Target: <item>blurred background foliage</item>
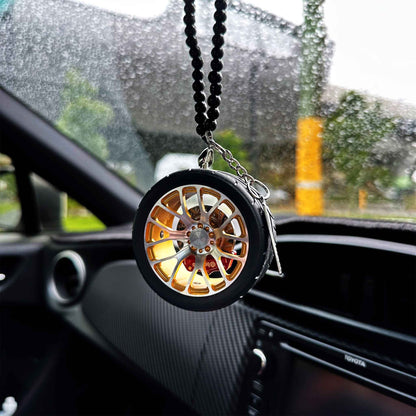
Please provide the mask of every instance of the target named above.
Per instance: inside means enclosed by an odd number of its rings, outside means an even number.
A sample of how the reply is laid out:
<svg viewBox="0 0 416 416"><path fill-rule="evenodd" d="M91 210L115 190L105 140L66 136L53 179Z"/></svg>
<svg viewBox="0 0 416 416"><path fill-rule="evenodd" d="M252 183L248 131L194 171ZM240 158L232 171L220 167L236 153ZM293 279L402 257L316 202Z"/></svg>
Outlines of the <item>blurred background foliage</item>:
<svg viewBox="0 0 416 416"><path fill-rule="evenodd" d="M326 120L324 124L324 157L328 170L334 170L344 176L346 185L355 189L366 188L367 192L376 189L377 185L388 186L392 184L395 166L382 159L377 151L377 144L382 141L387 140L394 134L395 126L393 119L383 116L379 103L369 104L362 95L352 91L344 95L341 99L339 105L335 110Z"/></svg>
<svg viewBox="0 0 416 416"><path fill-rule="evenodd" d="M243 139L234 132L232 129L222 131L215 135L215 140L222 146L227 149L231 151L233 155L247 170L251 170L252 165L249 159L249 155L245 145ZM235 172L228 164L220 155L216 153L212 169L219 170L235 174Z"/></svg>
<svg viewBox="0 0 416 416"><path fill-rule="evenodd" d="M61 114L56 123L56 127L63 133L81 145L94 155L103 160L106 160L109 154L106 137L102 134L102 130L110 124L114 117L114 113L110 105L98 99L98 89L92 86L78 71L73 69L67 72L65 83L62 93L62 99L64 106Z"/></svg>

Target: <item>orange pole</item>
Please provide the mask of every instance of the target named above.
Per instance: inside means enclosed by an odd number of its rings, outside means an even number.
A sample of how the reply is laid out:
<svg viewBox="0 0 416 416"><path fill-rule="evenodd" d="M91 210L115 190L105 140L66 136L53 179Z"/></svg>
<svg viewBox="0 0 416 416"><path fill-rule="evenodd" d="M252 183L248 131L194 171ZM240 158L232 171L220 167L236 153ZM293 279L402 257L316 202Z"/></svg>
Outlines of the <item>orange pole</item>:
<svg viewBox="0 0 416 416"><path fill-rule="evenodd" d="M296 210L298 215L302 215L319 216L323 214L324 206L322 184L322 160L321 156L322 146L322 138L323 124L321 118L311 116L309 117L299 117L297 125L296 169Z"/></svg>

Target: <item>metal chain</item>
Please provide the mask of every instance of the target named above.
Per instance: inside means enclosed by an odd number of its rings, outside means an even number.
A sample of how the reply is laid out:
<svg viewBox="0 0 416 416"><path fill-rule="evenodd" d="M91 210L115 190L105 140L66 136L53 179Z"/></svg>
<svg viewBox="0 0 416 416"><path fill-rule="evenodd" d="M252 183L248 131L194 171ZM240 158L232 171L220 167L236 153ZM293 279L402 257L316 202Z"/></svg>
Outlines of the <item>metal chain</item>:
<svg viewBox="0 0 416 416"><path fill-rule="evenodd" d="M211 132L208 132L205 136L205 140L209 146L200 154L198 160L200 168L207 169L212 165L214 158L214 150L218 152L227 163L231 169L233 169L238 177L242 178L249 193L252 197L260 202L263 208L264 213L268 230L272 243L272 247L277 267L278 277L283 278L284 276L276 246L277 240L277 235L274 225L274 219L266 200L270 197L270 190L264 183L250 175L245 167L235 158L230 150L223 147L218 143L214 139ZM256 187L256 186L265 192L261 193Z"/></svg>
<svg viewBox="0 0 416 416"><path fill-rule="evenodd" d="M225 0L216 0L214 17L215 23L213 27L214 35L212 39L213 46L212 53L211 70L207 79L211 82L210 89L211 94L208 99L208 111L207 108L205 95L203 92L204 88L202 67L203 69L203 62L201 53L196 36L195 19L195 0L184 0L184 17L186 40L192 60L194 82L192 86L194 90L195 109L196 113L195 120L197 123L197 132L209 147L200 156L199 161L200 167L207 169L212 165L213 159L213 150L216 150L236 173L245 182L247 189L251 196L263 203L270 196L270 192L266 185L249 174L247 170L232 154L230 150L224 148L213 139L212 133L216 127L216 120L219 115L220 96L222 91L221 80L222 60L223 52L222 48L224 41L227 1ZM263 191L256 189L255 185Z"/></svg>
<svg viewBox="0 0 416 416"><path fill-rule="evenodd" d="M230 150L223 147L217 142L214 139L211 132L209 132L204 136L208 146L201 154L199 158L199 164L201 168L210 168L213 162L213 150L217 151L227 163L230 168L235 171L236 175L244 180L247 189L250 195L262 203L270 197L270 190L264 183L250 175L245 167L235 158Z"/></svg>
<svg viewBox="0 0 416 416"><path fill-rule="evenodd" d="M195 0L184 0L184 9L185 15L183 20L185 24L186 43L189 48L189 53L192 59L192 66L194 70L192 74L194 81L192 85L194 92L195 109L196 113L195 120L197 124L196 131L208 146L200 155L198 159L199 166L204 169L211 167L214 159L214 151L218 152L237 176L243 180L249 194L262 205L270 237L279 275L283 277L282 271L276 246L277 237L272 214L267 204L267 200L270 196L270 190L264 183L250 175L245 167L235 158L230 150L223 147L214 140L212 132L216 129L219 115L220 97L222 90L222 78L221 71L223 67L222 61L224 40L227 2L226 0L216 0L214 17L215 23L213 27L214 35L212 39L213 47L211 53L212 58L211 65L211 70L208 76L210 84L210 95L207 101L204 92L203 71L202 73L203 63L202 56L196 36L195 19Z"/></svg>

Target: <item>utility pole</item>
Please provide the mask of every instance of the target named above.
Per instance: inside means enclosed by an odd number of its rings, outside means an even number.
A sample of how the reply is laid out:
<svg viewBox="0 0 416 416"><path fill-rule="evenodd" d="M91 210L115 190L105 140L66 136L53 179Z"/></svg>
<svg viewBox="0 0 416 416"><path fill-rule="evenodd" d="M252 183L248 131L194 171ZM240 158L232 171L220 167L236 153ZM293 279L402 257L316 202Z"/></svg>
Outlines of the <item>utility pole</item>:
<svg viewBox="0 0 416 416"><path fill-rule="evenodd" d="M300 67L300 99L299 114L297 127L296 162L296 210L298 215L322 215L324 207L322 184L322 137L323 125L320 115L320 107L323 83L325 40L326 32L323 20L322 0L304 0L304 21L302 29L302 47Z"/></svg>

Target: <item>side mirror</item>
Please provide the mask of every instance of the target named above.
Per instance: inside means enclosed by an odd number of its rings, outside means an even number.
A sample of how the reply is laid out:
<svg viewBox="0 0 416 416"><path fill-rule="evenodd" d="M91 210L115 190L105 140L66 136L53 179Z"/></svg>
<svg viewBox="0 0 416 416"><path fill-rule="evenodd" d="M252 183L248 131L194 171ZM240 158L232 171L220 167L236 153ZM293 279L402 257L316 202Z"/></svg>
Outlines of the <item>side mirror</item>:
<svg viewBox="0 0 416 416"><path fill-rule="evenodd" d="M43 231L63 231L62 219L64 216L64 194L36 175L31 175L32 181L36 196L41 226Z"/></svg>

